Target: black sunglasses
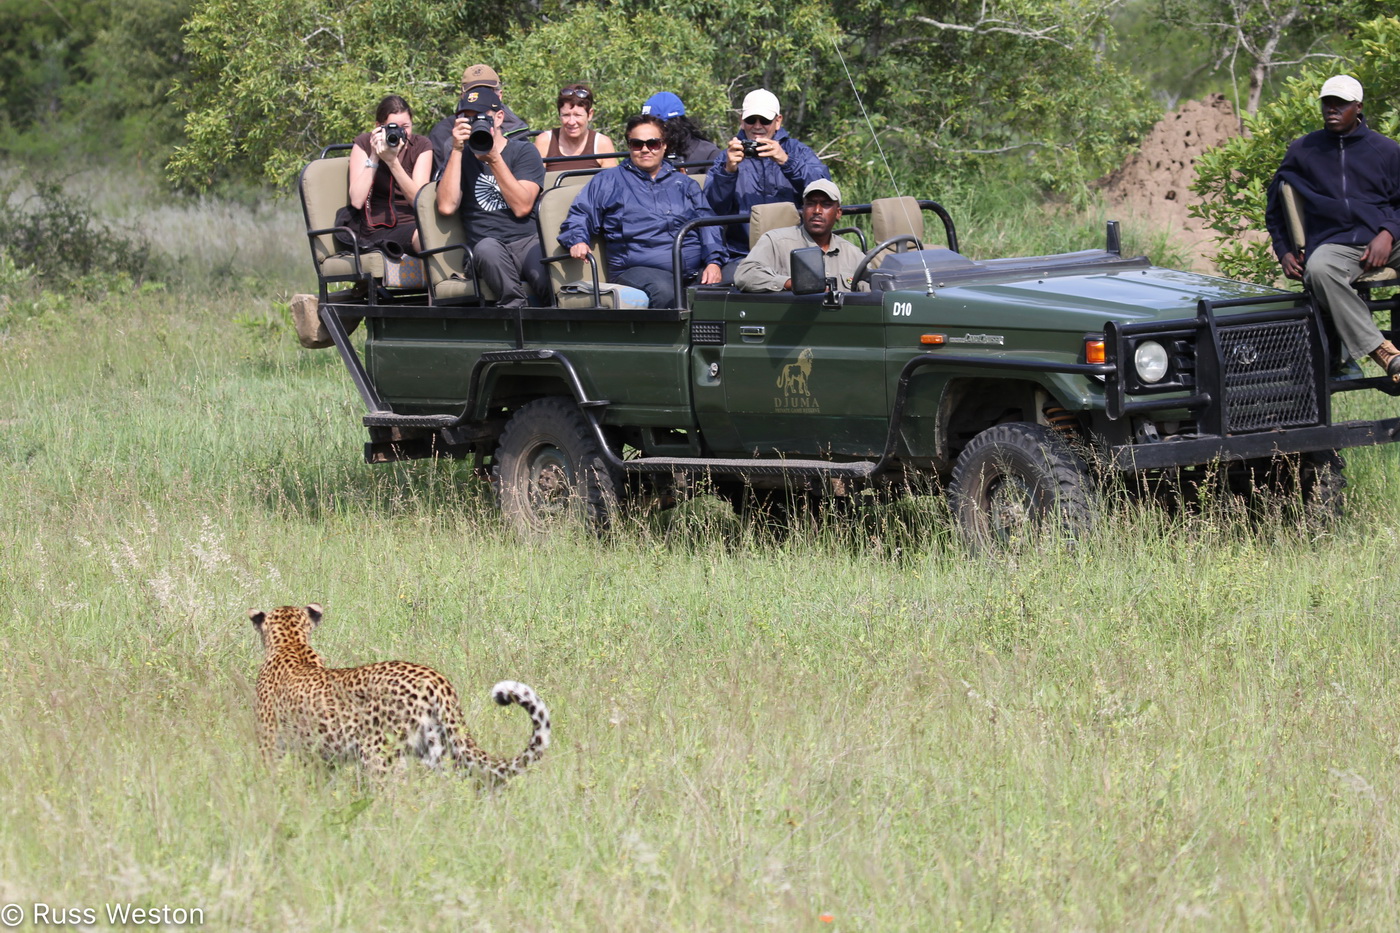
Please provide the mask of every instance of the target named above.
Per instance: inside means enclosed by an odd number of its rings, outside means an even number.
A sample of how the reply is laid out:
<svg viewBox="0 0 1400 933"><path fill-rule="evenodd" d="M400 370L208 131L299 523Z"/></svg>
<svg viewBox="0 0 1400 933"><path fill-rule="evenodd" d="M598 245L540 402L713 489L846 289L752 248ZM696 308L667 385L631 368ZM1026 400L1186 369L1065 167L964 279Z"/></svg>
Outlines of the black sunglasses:
<svg viewBox="0 0 1400 933"><path fill-rule="evenodd" d="M775 120L756 115L751 115L744 118L743 122L748 125L752 126L760 123L764 126L770 126Z"/></svg>
<svg viewBox="0 0 1400 933"><path fill-rule="evenodd" d="M628 137L627 142L631 150L635 151L639 151L645 148L654 151L659 150L663 147L664 143L663 139L659 138L641 139Z"/></svg>
<svg viewBox="0 0 1400 933"><path fill-rule="evenodd" d="M591 98L592 94L590 90L585 88L579 88L565 87L559 92L558 97L563 98L576 98L582 100L586 100Z"/></svg>

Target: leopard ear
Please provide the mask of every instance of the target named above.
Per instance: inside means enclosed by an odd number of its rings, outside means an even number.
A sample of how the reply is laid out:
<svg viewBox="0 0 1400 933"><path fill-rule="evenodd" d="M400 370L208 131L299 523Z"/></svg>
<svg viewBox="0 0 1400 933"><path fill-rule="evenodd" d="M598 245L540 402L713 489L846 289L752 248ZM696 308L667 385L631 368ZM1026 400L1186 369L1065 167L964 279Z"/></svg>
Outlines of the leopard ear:
<svg viewBox="0 0 1400 933"><path fill-rule="evenodd" d="M320 623L324 614L324 609L320 604L314 603L306 605L305 610L309 619L314 627Z"/></svg>
<svg viewBox="0 0 1400 933"><path fill-rule="evenodd" d="M248 615L255 628L261 629L266 617L266 613L261 610L254 609L248 611Z"/></svg>

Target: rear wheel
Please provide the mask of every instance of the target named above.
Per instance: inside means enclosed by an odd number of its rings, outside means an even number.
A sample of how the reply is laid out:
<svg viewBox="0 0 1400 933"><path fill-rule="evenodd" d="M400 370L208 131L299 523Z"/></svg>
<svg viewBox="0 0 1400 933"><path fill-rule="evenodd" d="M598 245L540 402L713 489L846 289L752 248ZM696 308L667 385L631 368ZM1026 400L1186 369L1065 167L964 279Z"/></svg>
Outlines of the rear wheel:
<svg viewBox="0 0 1400 933"><path fill-rule="evenodd" d="M524 534L542 534L562 524L581 524L598 530L607 527L618 508L620 480L608 462L592 428L571 399L552 397L530 402L514 413L501 436L491 473L501 510L508 523Z"/></svg>
<svg viewBox="0 0 1400 933"><path fill-rule="evenodd" d="M1085 463L1053 429L1027 421L996 425L978 434L963 450L954 467L950 487L950 503L954 519L965 540L977 550L998 550L1049 533L1072 538L1092 525L1093 510L1090 473Z"/></svg>

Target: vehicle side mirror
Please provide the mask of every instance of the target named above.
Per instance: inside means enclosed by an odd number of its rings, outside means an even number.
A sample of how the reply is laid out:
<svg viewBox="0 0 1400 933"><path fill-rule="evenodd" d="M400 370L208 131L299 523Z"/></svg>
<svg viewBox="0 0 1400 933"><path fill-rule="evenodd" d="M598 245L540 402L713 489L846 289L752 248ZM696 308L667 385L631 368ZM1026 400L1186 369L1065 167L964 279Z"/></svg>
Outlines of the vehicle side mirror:
<svg viewBox="0 0 1400 933"><path fill-rule="evenodd" d="M790 254L790 265L792 285L792 292L796 295L803 295L824 293L827 289L824 255L820 247L808 247L792 250Z"/></svg>

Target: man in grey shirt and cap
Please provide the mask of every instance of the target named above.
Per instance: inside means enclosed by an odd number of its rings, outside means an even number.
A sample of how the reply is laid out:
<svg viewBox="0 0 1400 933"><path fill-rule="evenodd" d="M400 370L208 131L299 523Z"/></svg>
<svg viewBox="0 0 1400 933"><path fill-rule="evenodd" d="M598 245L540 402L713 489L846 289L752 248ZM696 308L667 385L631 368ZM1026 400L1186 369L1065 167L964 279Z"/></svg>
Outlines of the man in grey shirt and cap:
<svg viewBox="0 0 1400 933"><path fill-rule="evenodd" d="M793 249L819 247L823 250L826 275L837 279L837 291L852 292L852 277L864 255L858 245L832 232L842 215L840 190L830 179L816 179L804 188L799 224L770 231L762 235L748 255L740 263L735 274L734 283L744 292L778 292L792 289L790 255Z"/></svg>

